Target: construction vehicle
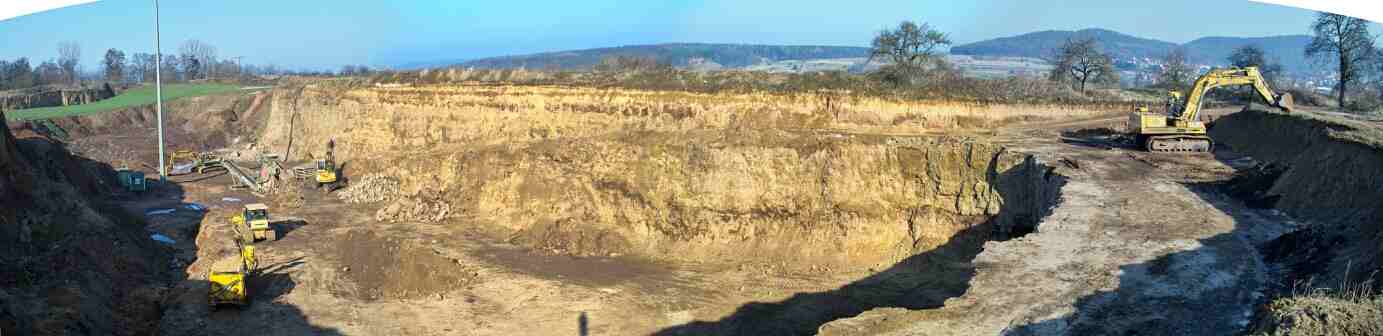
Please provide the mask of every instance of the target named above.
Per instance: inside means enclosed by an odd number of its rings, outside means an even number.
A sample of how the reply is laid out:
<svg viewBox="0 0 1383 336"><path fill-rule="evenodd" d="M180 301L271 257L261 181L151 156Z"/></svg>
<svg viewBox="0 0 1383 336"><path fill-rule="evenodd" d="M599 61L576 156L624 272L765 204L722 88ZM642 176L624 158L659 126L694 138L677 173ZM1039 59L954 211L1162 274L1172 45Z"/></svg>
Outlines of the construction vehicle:
<svg viewBox="0 0 1383 336"><path fill-rule="evenodd" d="M247 244L262 240L272 241L277 240L277 234L270 224L268 209L267 205L258 203L244 205L242 213L238 214L230 219L233 229L242 242Z"/></svg>
<svg viewBox="0 0 1383 336"><path fill-rule="evenodd" d="M1146 108L1137 108L1131 113L1128 128L1138 147L1153 152L1210 152L1213 147L1213 141L1207 134L1206 124L1199 119L1205 94L1212 89L1224 86L1251 85L1254 89L1255 93L1270 105L1290 112L1294 107L1292 96L1286 93L1280 94L1274 93L1256 67L1215 69L1200 77L1184 100L1181 92L1170 91L1166 104L1166 113L1149 113Z"/></svg>
<svg viewBox="0 0 1383 336"><path fill-rule="evenodd" d="M327 144L327 149L323 158L316 160L316 168L315 177L318 189L328 192L335 190L339 187L338 180L338 172L335 165L333 152L334 148L334 140L329 140Z"/></svg>
<svg viewBox="0 0 1383 336"><path fill-rule="evenodd" d="M132 170L127 167L122 167L117 169L116 170L116 177L120 185L127 191L133 193L140 193L148 190L147 184L147 180L143 172Z"/></svg>
<svg viewBox="0 0 1383 336"><path fill-rule="evenodd" d="M222 163L223 159L219 156L213 153L201 152L196 152L189 150L175 150L169 157L167 161L167 171L170 176L183 175L194 173L203 174L216 170L224 170Z"/></svg>
<svg viewBox="0 0 1383 336"><path fill-rule="evenodd" d="M214 269L208 274L207 278L210 283L210 288L208 293L209 303L212 308L222 305L233 305L242 306L249 303L249 295L247 281L257 269L257 261L254 255L254 246L244 242L236 241L240 251L240 261L238 270L230 271L219 271Z"/></svg>

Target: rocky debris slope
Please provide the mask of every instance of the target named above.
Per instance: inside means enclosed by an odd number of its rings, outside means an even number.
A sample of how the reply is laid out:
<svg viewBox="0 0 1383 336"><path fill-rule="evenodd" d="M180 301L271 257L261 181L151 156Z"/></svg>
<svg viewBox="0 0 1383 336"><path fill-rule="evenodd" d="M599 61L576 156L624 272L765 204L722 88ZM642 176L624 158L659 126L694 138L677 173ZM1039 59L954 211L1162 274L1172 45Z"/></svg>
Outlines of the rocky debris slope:
<svg viewBox="0 0 1383 336"><path fill-rule="evenodd" d="M1350 117L1316 112L1285 113L1254 108L1219 119L1211 136L1266 165L1259 170L1266 173L1252 193L1258 206L1279 209L1305 221L1307 228L1283 236L1266 245L1267 260L1285 265L1286 278L1279 281L1284 284L1334 288L1363 285L1375 291L1383 287L1375 278L1383 268L1383 201L1383 129L1383 123L1355 120ZM1259 329L1276 335L1282 330L1299 330L1313 335L1317 329L1295 329L1298 323L1325 331L1342 331L1346 328L1361 327L1359 316L1377 316L1377 307L1338 299L1332 305L1330 296L1298 298L1292 293L1283 293L1287 296L1277 300L1260 316Z"/></svg>
<svg viewBox="0 0 1383 336"><path fill-rule="evenodd" d="M160 314L158 305L163 289L158 284L166 269L167 251L152 241L136 219L124 216L122 211L105 205L94 199L105 193L112 184L110 167L71 155L61 144L41 137L15 138L0 117L0 281L0 335L150 335Z"/></svg>
<svg viewBox="0 0 1383 336"><path fill-rule="evenodd" d="M1290 114L1254 109L1220 118L1211 135L1238 151L1251 156L1258 161L1280 167L1275 179L1268 180L1262 193L1267 205L1312 222L1311 227L1284 237L1269 247L1270 258L1285 262L1293 276L1288 282L1314 278L1318 284L1329 285L1366 281L1383 267L1383 201L1383 143L1383 123L1375 124L1308 112Z"/></svg>

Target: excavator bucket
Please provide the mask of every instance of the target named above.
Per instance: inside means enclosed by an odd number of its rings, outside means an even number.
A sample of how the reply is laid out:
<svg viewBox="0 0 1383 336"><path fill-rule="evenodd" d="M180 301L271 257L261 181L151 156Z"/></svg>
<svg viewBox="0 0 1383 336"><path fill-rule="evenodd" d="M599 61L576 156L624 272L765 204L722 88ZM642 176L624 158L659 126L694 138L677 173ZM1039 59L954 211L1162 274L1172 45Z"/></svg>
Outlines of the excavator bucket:
<svg viewBox="0 0 1383 336"><path fill-rule="evenodd" d="M1278 107L1282 109L1286 112L1291 112L1295 110L1294 99L1290 93L1282 93L1274 104Z"/></svg>

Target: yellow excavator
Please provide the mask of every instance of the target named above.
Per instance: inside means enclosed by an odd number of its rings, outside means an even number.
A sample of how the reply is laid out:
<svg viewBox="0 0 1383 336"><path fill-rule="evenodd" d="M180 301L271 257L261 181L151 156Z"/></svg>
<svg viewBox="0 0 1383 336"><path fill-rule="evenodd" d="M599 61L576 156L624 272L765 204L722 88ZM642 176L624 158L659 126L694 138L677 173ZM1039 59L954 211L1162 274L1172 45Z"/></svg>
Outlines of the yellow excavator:
<svg viewBox="0 0 1383 336"><path fill-rule="evenodd" d="M333 191L341 186L338 182L338 171L334 159L334 140L329 140L327 144L327 148L323 158L315 161L315 179L317 183L317 189L328 192Z"/></svg>
<svg viewBox="0 0 1383 336"><path fill-rule="evenodd" d="M249 302L249 294L246 282L257 269L257 261L254 254L254 246L243 242L237 241L240 251L240 261L238 270L212 270L207 277L210 284L208 295L210 306L214 308L221 305L232 305L243 306Z"/></svg>
<svg viewBox="0 0 1383 336"><path fill-rule="evenodd" d="M1210 152L1213 147L1213 141L1206 133L1206 124L1199 119L1205 94L1212 89L1224 86L1252 85L1255 93L1270 105L1289 112L1294 109L1292 96L1286 93L1278 94L1271 89L1256 67L1213 69L1198 79L1183 101L1181 92L1171 91L1166 104L1166 113L1149 113L1146 108L1140 108L1131 113L1128 125L1138 147L1153 152Z"/></svg>

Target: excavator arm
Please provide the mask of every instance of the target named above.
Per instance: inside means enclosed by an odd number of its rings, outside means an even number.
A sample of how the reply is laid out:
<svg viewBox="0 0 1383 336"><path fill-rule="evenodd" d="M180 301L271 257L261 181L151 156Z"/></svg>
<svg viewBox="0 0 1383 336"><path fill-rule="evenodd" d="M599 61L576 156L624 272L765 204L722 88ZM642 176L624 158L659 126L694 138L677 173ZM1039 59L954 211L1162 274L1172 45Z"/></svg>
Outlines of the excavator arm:
<svg viewBox="0 0 1383 336"><path fill-rule="evenodd" d="M1291 94L1275 94L1256 67L1246 67L1244 68L1217 69L1211 71L1197 80L1188 95L1182 112L1178 118L1183 121L1192 121L1197 120L1202 106L1205 94L1212 89L1224 86L1251 85L1258 96L1270 105L1277 107L1289 112L1294 108Z"/></svg>

